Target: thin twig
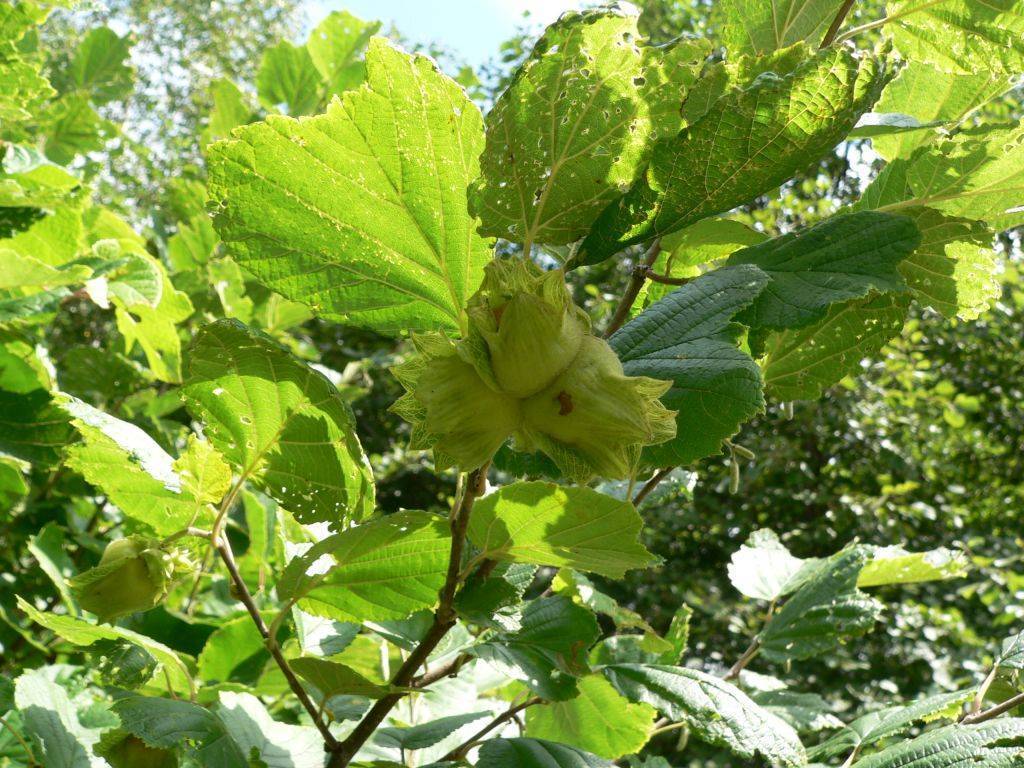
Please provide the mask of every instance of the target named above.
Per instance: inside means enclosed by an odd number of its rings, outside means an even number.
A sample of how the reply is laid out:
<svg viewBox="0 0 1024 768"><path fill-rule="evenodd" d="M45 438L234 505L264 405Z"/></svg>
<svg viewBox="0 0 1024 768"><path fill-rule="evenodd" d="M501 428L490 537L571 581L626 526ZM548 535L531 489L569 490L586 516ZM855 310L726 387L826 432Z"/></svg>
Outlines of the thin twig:
<svg viewBox="0 0 1024 768"><path fill-rule="evenodd" d="M631 309L648 275L650 267L654 264L661 251L661 241L659 237L652 244L641 261L633 270L630 282L620 301L618 306L604 333L604 337L608 338L623 325L628 318Z"/></svg>
<svg viewBox="0 0 1024 768"><path fill-rule="evenodd" d="M691 276L689 277L673 277L653 272L649 267L646 273L646 278L654 282L667 285L676 286L682 286L692 282L695 278Z"/></svg>
<svg viewBox="0 0 1024 768"><path fill-rule="evenodd" d="M836 15L828 29L822 42L819 48L823 49L829 46L835 41L837 34L854 3L854 0L845 0L843 4L839 9Z"/></svg>
<svg viewBox="0 0 1024 768"><path fill-rule="evenodd" d="M460 502L451 517L452 536L448 567L444 584L439 592L439 602L430 628L389 681L392 686L404 689L409 687L418 671L436 647L456 622L454 599L461 582L462 559L469 520L474 502L485 490L489 462L470 475ZM390 694L378 700L345 739L330 748L332 754L327 768L345 768L394 707L407 693L403 691Z"/></svg>
<svg viewBox="0 0 1024 768"><path fill-rule="evenodd" d="M318 709L303 687L281 651L275 638L270 632L245 582L240 573L231 548L225 536L219 535L216 545L216 549L226 567L238 598L245 606L264 641L265 645L284 675L290 687L302 705L306 709L323 738L327 750L335 749L339 744L320 715Z"/></svg>
<svg viewBox="0 0 1024 768"><path fill-rule="evenodd" d="M756 637L732 667L723 679L727 681L738 678L740 674L759 652L760 648L760 642Z"/></svg>
<svg viewBox="0 0 1024 768"><path fill-rule="evenodd" d="M974 714L980 712L984 705L984 700L989 688L996 678L998 671L998 665L994 664L991 670L981 684L973 700L968 714Z"/></svg>
<svg viewBox="0 0 1024 768"><path fill-rule="evenodd" d="M992 719L1019 706L1024 705L1024 693L1019 693L1011 698L987 710L969 715L963 718L960 722L964 724L975 724L987 721Z"/></svg>
<svg viewBox="0 0 1024 768"><path fill-rule="evenodd" d="M476 745L480 740L494 729L515 718L518 713L529 707L543 702L542 698L534 696L519 704L512 706L508 709L494 718L461 745L455 748L441 758L441 762L450 761L457 761L463 759L472 747Z"/></svg>
<svg viewBox="0 0 1024 768"><path fill-rule="evenodd" d="M29 745L21 735L2 717L0 717L0 725L7 729L19 743L29 759L31 766L42 766L35 756Z"/></svg>
<svg viewBox="0 0 1024 768"><path fill-rule="evenodd" d="M675 468L673 465L659 470L640 490L632 500L633 506L638 506Z"/></svg>

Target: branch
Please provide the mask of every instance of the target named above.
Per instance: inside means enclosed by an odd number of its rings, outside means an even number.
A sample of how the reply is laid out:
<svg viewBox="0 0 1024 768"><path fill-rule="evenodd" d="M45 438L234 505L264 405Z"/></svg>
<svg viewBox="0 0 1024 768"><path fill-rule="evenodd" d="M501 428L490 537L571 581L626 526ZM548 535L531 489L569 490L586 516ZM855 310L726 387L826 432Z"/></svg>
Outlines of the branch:
<svg viewBox="0 0 1024 768"><path fill-rule="evenodd" d="M655 262L661 251L661 239L659 238L653 242L640 263L633 270L631 280L603 336L608 338L625 323L634 302L648 276L651 267Z"/></svg>
<svg viewBox="0 0 1024 768"><path fill-rule="evenodd" d="M245 606L272 656L284 675L291 689L312 718L315 725L320 732L325 742L325 749L329 750L337 748L338 743L321 716L318 709L308 695L283 655L274 637L270 632L238 569L231 547L223 535L219 535L215 546L227 569L237 597Z"/></svg>
<svg viewBox="0 0 1024 768"><path fill-rule="evenodd" d="M987 710L969 715L963 718L960 722L964 724L976 724L990 720L1019 706L1024 705L1024 693L1020 693L1007 700Z"/></svg>
<svg viewBox="0 0 1024 768"><path fill-rule="evenodd" d="M451 517L452 540L446 579L439 593L439 602L431 625L426 634L389 681L392 686L406 688L412 683L417 672L446 634L456 623L454 600L460 581L461 563L469 520L474 502L485 490L489 461L471 474L463 496ZM345 768L386 717L391 710L407 693L393 693L378 700L346 738L329 749L332 754L327 768Z"/></svg>
<svg viewBox="0 0 1024 768"><path fill-rule="evenodd" d="M737 661L732 667L723 679L729 681L738 678L740 674L759 652L760 648L760 641L755 638Z"/></svg>
<svg viewBox="0 0 1024 768"><path fill-rule="evenodd" d="M683 286L693 281L695 277L673 277L653 272L649 267L646 273L647 279L657 283L675 286Z"/></svg>
<svg viewBox="0 0 1024 768"><path fill-rule="evenodd" d="M441 758L440 762L462 760L473 746L491 731L512 719L520 712L529 707L544 702L541 698L535 696L511 707L493 719L462 744L451 751Z"/></svg>
<svg viewBox="0 0 1024 768"><path fill-rule="evenodd" d="M649 480L645 484L635 496L632 501L634 506L638 506L657 486L663 480L675 469L674 465L660 470Z"/></svg>
<svg viewBox="0 0 1024 768"><path fill-rule="evenodd" d="M823 49L831 45L835 41L837 34L854 3L854 0L845 0L843 4L839 9L836 15L828 29L819 49Z"/></svg>

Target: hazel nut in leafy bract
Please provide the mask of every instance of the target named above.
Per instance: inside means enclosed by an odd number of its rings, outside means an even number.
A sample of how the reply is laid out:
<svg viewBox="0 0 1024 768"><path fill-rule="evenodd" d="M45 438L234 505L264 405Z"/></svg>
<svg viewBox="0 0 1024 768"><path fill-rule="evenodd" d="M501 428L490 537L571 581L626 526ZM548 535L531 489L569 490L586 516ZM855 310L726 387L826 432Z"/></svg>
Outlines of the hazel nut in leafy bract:
<svg viewBox="0 0 1024 768"><path fill-rule="evenodd" d="M467 303L468 331L458 343L441 335L414 336L416 356L392 370L407 391L391 409L412 424L412 449L433 449L438 468L456 466L467 471L483 465L510 436L521 449L546 453L566 476L581 483L597 475L609 478L628 477L636 468L643 446L668 440L675 435L675 413L666 409L659 400L671 383L649 378L625 376L620 361L606 341L592 334L587 316L571 301L562 270L544 272L531 262L516 258L489 263L482 286Z"/></svg>
<svg viewBox="0 0 1024 768"><path fill-rule="evenodd" d="M80 607L97 615L101 622L107 622L128 614L153 608L164 599L173 579L178 562L173 554L162 550L160 540L140 535L133 535L108 543L98 565L74 577L69 583Z"/></svg>

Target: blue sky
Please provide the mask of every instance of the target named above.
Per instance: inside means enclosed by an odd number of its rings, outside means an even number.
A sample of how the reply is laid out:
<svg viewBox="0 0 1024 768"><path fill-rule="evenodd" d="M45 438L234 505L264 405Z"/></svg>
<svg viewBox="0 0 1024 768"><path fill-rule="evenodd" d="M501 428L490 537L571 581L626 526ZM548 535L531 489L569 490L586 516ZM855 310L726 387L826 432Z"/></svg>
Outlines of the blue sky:
<svg viewBox="0 0 1024 768"><path fill-rule="evenodd" d="M306 12L313 25L331 11L344 9L363 19L380 19L386 26L392 22L408 39L424 43L441 42L472 65L478 65L496 53L499 44L513 34L517 27L524 22L524 13L528 11L530 24L547 25L566 9L579 7L579 0L306 0Z"/></svg>

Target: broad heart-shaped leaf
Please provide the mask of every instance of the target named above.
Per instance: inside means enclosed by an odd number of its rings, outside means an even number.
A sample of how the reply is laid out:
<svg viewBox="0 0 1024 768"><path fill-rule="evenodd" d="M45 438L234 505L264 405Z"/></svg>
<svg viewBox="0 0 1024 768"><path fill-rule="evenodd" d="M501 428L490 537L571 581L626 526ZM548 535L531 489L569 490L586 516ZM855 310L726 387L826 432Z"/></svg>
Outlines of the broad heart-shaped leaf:
<svg viewBox="0 0 1024 768"><path fill-rule="evenodd" d="M322 768L324 761L323 742L317 730L311 726L301 726L275 721L257 697L247 693L222 692L214 710L226 733L237 745L242 754L250 757L250 764L263 765L274 768Z"/></svg>
<svg viewBox="0 0 1024 768"><path fill-rule="evenodd" d="M857 589L857 578L870 556L868 548L854 545L821 564L818 568L769 621L758 637L763 655L772 660L806 659L832 650L844 638L862 635L870 630L879 616L883 605Z"/></svg>
<svg viewBox="0 0 1024 768"><path fill-rule="evenodd" d="M857 761L858 768L902 768L919 765L923 768L958 768L969 765L973 768L1015 768L1020 765L1024 751L1024 718L1000 718L985 723L970 725L956 724L929 731L913 739L898 742L880 752L866 756Z"/></svg>
<svg viewBox="0 0 1024 768"><path fill-rule="evenodd" d="M25 461L47 466L58 462L64 447L72 437L73 432L66 415L52 400L49 393L41 388L22 394L0 390L0 453Z"/></svg>
<svg viewBox="0 0 1024 768"><path fill-rule="evenodd" d="M606 666L602 671L616 689L630 700L650 704L674 721L687 723L693 735L701 740L727 749L738 757L748 760L764 759L775 765L793 767L806 765L805 751L794 729L780 718L756 704L735 685L700 671L676 666L632 664Z"/></svg>
<svg viewBox="0 0 1024 768"><path fill-rule="evenodd" d="M15 679L14 703L21 718L27 736L32 736L37 748L36 754L47 768L102 768L108 764L96 756L93 749L100 736L100 729L87 727L80 722L73 703L65 689L48 677L46 670L32 670Z"/></svg>
<svg viewBox="0 0 1024 768"><path fill-rule="evenodd" d="M964 131L952 137L923 146L908 159L899 159L887 166L864 193L858 207L900 213L909 208L924 206L933 208L948 216L984 221L996 231L1024 224L1024 206L1019 205L1021 192L1024 187L1024 125Z"/></svg>
<svg viewBox="0 0 1024 768"><path fill-rule="evenodd" d="M598 263L628 246L671 233L701 219L731 209L777 187L796 173L829 152L852 128L860 115L872 106L890 75L880 58L860 57L844 47L819 51L785 74L762 73L747 87L735 88L718 99L701 119L675 136L656 143L649 167L622 199L613 202L602 212L574 258L576 264Z"/></svg>
<svg viewBox="0 0 1024 768"><path fill-rule="evenodd" d="M677 411L677 436L670 441L645 449L644 459L655 465L685 464L719 451L722 440L735 434L741 424L763 409L760 370L748 355L737 348L741 327L731 320L755 299L769 282L768 277L754 266L741 265L716 270L699 277L648 308L611 337L610 344L622 361L626 374L671 380L674 386L661 398L665 406Z"/></svg>
<svg viewBox="0 0 1024 768"><path fill-rule="evenodd" d="M776 534L768 529L758 529L753 532L742 546L731 557L728 567L728 576L733 586L745 596L761 600L774 601L797 588L807 577L810 570L816 567L819 561L797 558L783 545Z"/></svg>
<svg viewBox="0 0 1024 768"><path fill-rule="evenodd" d="M378 699L392 692L391 687L375 684L353 669L341 663L313 656L307 656L289 660L289 664L300 677L319 691L323 701L337 695L352 695Z"/></svg>
<svg viewBox="0 0 1024 768"><path fill-rule="evenodd" d="M124 97L131 93L133 82L133 71L129 63L131 52L131 41L128 35L121 37L108 27L99 27L90 30L79 44L65 70L56 75L55 80L62 91L78 90L87 92L91 101L100 105Z"/></svg>
<svg viewBox="0 0 1024 768"><path fill-rule="evenodd" d="M873 548L871 559L865 564L858 577L857 586L863 588L886 585L919 583L958 578L967 573L967 559L964 553L943 548L939 548L923 552L910 552L898 546Z"/></svg>
<svg viewBox="0 0 1024 768"><path fill-rule="evenodd" d="M900 263L899 270L917 300L931 307L946 317L957 317L967 320L976 319L1001 295L1002 287L999 279L995 253L991 249L994 233L979 222L943 214L931 208L911 207L900 209L901 214L913 220L921 234L922 242L914 252Z"/></svg>
<svg viewBox="0 0 1024 768"><path fill-rule="evenodd" d="M338 391L323 375L302 363L276 343L234 321L226 320L203 327L190 347L183 398L190 411L206 425L205 435L242 476L266 491L302 522L342 522L365 519L373 510L373 485L369 466L354 431L354 418Z"/></svg>
<svg viewBox="0 0 1024 768"><path fill-rule="evenodd" d="M468 537L485 558L566 567L598 573L611 578L621 578L627 570L646 567L657 561L637 540L643 522L631 503L618 500L585 487L564 487L544 482L523 482L504 487L477 501L469 524Z"/></svg>
<svg viewBox="0 0 1024 768"><path fill-rule="evenodd" d="M369 40L380 28L381 22L364 22L346 11L336 11L329 14L310 34L306 47L312 60L322 79L327 85L327 95L338 95L361 84L365 78L366 68L361 58Z"/></svg>
<svg viewBox="0 0 1024 768"><path fill-rule="evenodd" d="M112 625L96 625L75 617L39 611L19 597L18 605L33 621L50 630L72 644L80 646L89 646L99 641L108 640L124 640L143 649L161 664L163 670L166 674L166 680L176 693L190 695L192 687L191 672L182 655L161 643L131 630Z"/></svg>
<svg viewBox="0 0 1024 768"><path fill-rule="evenodd" d="M251 766L247 755L227 733L224 724L216 714L207 708L179 699L153 698L130 694L116 700L112 706L121 721L121 727L139 738L151 747L173 749L185 746L203 765L212 768L247 768Z"/></svg>
<svg viewBox="0 0 1024 768"><path fill-rule="evenodd" d="M488 638L487 642L469 648L468 652L487 661L509 677L523 682L538 695L549 701L561 701L572 698L577 692L576 677L587 672L587 652L600 633L594 614L565 597L557 596L531 600L523 611L520 628L513 632L498 632Z"/></svg>
<svg viewBox="0 0 1024 768"><path fill-rule="evenodd" d="M880 292L899 291L905 287L897 265L912 253L921 240L914 221L905 217L862 211L829 218L806 230L791 233L733 253L726 264L753 264L770 276L772 282L737 319L755 328L785 329L804 326L822 318L834 303L865 296L872 290Z"/></svg>
<svg viewBox="0 0 1024 768"><path fill-rule="evenodd" d="M367 55L368 85L331 103L324 115L299 121L278 116L237 130L232 139L212 145L208 151L210 197L217 208L216 226L231 255L271 289L326 316L388 332L460 328L464 302L477 287L490 254L490 244L475 233L476 224L467 211L466 186L476 178L483 137L481 114L459 86L441 74L427 57L405 55L380 38L372 38Z"/></svg>
<svg viewBox="0 0 1024 768"><path fill-rule="evenodd" d="M206 502L218 501L226 490L223 473L226 469L219 457L211 458L210 474L192 475L186 483L175 460L142 430L133 424L112 417L75 398L66 397L60 406L71 418L83 441L68 447L67 464L104 493L126 516L145 524L161 535L168 535L195 523L203 523ZM204 450L204 443L194 442L194 451Z"/></svg>
<svg viewBox="0 0 1024 768"><path fill-rule="evenodd" d="M305 553L289 562L277 584L278 598L284 600L299 600L300 608L312 614L342 621L380 621L406 618L414 612L434 605L445 577L450 547L450 530L443 519L425 512L400 512L362 524L322 540ZM319 566L311 575L309 571L323 555L331 555L335 561L326 572Z"/></svg>
<svg viewBox="0 0 1024 768"><path fill-rule="evenodd" d="M749 53L761 55L804 41L817 45L822 39L829 25L843 4L843 0L720 0L713 5L713 17L722 40L729 54Z"/></svg>
<svg viewBox="0 0 1024 768"><path fill-rule="evenodd" d="M631 5L608 5L594 10L566 13L548 28L487 117L487 142L481 161L481 176L471 195L471 206L482 222L480 232L521 243L565 244L580 239L604 207L632 183L645 162L653 140L675 134L681 126L680 107L710 47L706 40L684 39L660 48L638 45L638 9Z"/></svg>
<svg viewBox="0 0 1024 768"><path fill-rule="evenodd" d="M531 737L567 744L608 759L616 759L624 755L638 752L648 740L654 727L656 711L645 703L632 703L620 695L605 678L594 673L579 680L579 696L564 702L556 702L529 708L526 713L526 734Z"/></svg>
<svg viewBox="0 0 1024 768"><path fill-rule="evenodd" d="M1018 669L1024 669L1024 632L1020 632L1005 639L1002 644L996 663L1000 666Z"/></svg>
<svg viewBox="0 0 1024 768"><path fill-rule="evenodd" d="M996 73L986 66L969 73L947 73L919 61L910 61L886 87L874 108L880 115L893 114L913 117L917 123L925 125L933 123L956 125L976 109L1012 87L1013 78L1009 75ZM897 132L872 137L872 146L885 160L910 156L916 148L932 139L937 134L932 127L918 130Z"/></svg>
<svg viewBox="0 0 1024 768"><path fill-rule="evenodd" d="M929 63L944 71L971 74L985 69L1017 76L1024 68L1024 5L1018 0L942 0L936 2L921 2L917 0L896 0L887 5L888 29L901 53L909 60Z"/></svg>
<svg viewBox="0 0 1024 768"><path fill-rule="evenodd" d="M825 741L809 750L810 759L821 760L848 753L855 749L862 749L881 740L903 733L919 722L931 722L942 719L955 719L960 713L962 705L974 696L971 690L939 694L921 699L904 706L895 706L869 713L856 719Z"/></svg>
<svg viewBox="0 0 1024 768"><path fill-rule="evenodd" d="M614 763L578 749L555 742L529 738L499 738L486 741L480 749L479 757L475 768L614 768Z"/></svg>
<svg viewBox="0 0 1024 768"><path fill-rule="evenodd" d="M427 722L404 728L394 727L378 728L374 734L374 742L381 746L406 750L426 749L436 744L466 725L492 715L488 710L443 717Z"/></svg>
<svg viewBox="0 0 1024 768"><path fill-rule="evenodd" d="M268 110L277 110L293 117L312 114L321 103L324 85L319 73L306 47L293 45L285 39L265 51L258 70L256 83L259 99Z"/></svg>
<svg viewBox="0 0 1024 768"><path fill-rule="evenodd" d="M833 305L822 319L805 327L769 334L762 363L766 394L783 401L818 399L825 390L845 377L858 371L862 360L873 356L889 341L901 332L910 302L908 294L886 293Z"/></svg>

